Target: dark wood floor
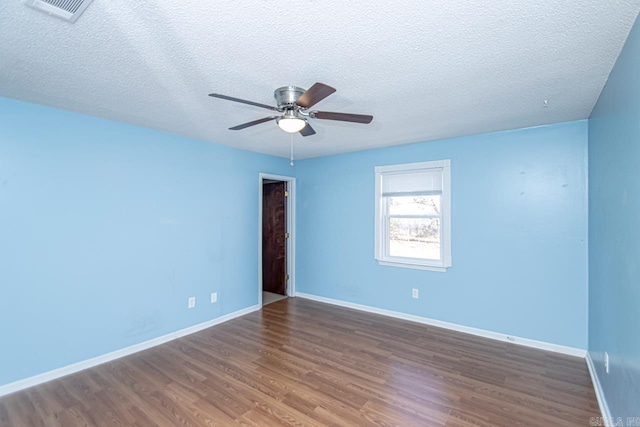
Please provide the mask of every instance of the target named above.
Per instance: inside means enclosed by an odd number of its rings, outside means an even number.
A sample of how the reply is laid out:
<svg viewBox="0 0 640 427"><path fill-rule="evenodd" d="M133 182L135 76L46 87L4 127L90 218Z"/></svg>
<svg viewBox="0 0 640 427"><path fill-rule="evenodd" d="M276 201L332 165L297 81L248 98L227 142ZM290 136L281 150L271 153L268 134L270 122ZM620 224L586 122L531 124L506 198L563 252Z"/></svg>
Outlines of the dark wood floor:
<svg viewBox="0 0 640 427"><path fill-rule="evenodd" d="M0 425L5 426L177 426L222 426L325 425L348 426L366 425L401 426L588 426L590 417L599 416L594 393L584 360L485 339L441 329L290 297L266 306L263 310L152 349L23 391L0 398Z"/></svg>

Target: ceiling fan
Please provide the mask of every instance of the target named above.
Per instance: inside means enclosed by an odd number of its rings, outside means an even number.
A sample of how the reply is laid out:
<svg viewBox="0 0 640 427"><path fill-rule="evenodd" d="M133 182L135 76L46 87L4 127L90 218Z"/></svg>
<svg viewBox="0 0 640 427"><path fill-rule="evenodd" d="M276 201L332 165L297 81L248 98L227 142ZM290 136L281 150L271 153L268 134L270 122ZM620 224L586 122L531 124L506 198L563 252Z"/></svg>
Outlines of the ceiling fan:
<svg viewBox="0 0 640 427"><path fill-rule="evenodd" d="M315 119L332 120L367 124L372 121L373 116L356 114L308 110L314 105L336 91L333 87L320 83L315 83L308 91L295 86L287 86L279 88L274 91L274 96L277 102L277 107L267 105L246 100L215 93L208 94L210 96L226 100L242 103L275 111L279 114L266 117L229 128L231 130L238 130L274 120L283 131L290 133L300 132L302 136L309 136L316 133L308 122L309 118Z"/></svg>

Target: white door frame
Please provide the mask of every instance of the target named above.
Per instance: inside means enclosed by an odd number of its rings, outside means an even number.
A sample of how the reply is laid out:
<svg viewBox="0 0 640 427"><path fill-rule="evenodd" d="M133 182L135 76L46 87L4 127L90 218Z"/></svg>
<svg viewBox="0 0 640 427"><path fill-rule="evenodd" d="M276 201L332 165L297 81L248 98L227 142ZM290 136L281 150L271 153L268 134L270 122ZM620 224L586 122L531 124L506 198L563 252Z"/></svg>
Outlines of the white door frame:
<svg viewBox="0 0 640 427"><path fill-rule="evenodd" d="M289 280L286 287L286 292L287 296L291 297L295 296L295 228L295 205L296 181L294 177L278 175L266 173L259 173L259 200L258 207L259 209L258 222L258 302L259 306L262 306L262 291L263 287L262 274L262 228L263 206L263 184L264 180L274 180L286 182L286 190L290 193L286 200L286 230L289 234L286 245L286 271L289 276Z"/></svg>

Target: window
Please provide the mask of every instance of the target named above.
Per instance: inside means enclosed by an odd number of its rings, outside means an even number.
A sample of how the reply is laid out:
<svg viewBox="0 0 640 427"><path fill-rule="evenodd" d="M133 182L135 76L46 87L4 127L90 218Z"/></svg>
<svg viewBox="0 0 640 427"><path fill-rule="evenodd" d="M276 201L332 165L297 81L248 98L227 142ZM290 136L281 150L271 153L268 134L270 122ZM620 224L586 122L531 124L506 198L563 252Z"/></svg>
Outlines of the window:
<svg viewBox="0 0 640 427"><path fill-rule="evenodd" d="M387 166L379 166L375 168L376 192L375 258L380 264L411 268L444 271L451 266L450 221L450 160L437 161Z"/></svg>

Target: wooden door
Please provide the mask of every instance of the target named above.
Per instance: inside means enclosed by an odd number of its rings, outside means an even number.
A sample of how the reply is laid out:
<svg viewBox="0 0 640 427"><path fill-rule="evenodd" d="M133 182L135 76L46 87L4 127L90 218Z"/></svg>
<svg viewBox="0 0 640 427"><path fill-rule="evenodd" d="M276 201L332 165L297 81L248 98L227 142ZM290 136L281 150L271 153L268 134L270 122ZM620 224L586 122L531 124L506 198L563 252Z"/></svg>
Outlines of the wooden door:
<svg viewBox="0 0 640 427"><path fill-rule="evenodd" d="M263 290L283 295L286 295L286 286L287 282L286 271L286 207L285 182L263 183L262 239L262 268Z"/></svg>

